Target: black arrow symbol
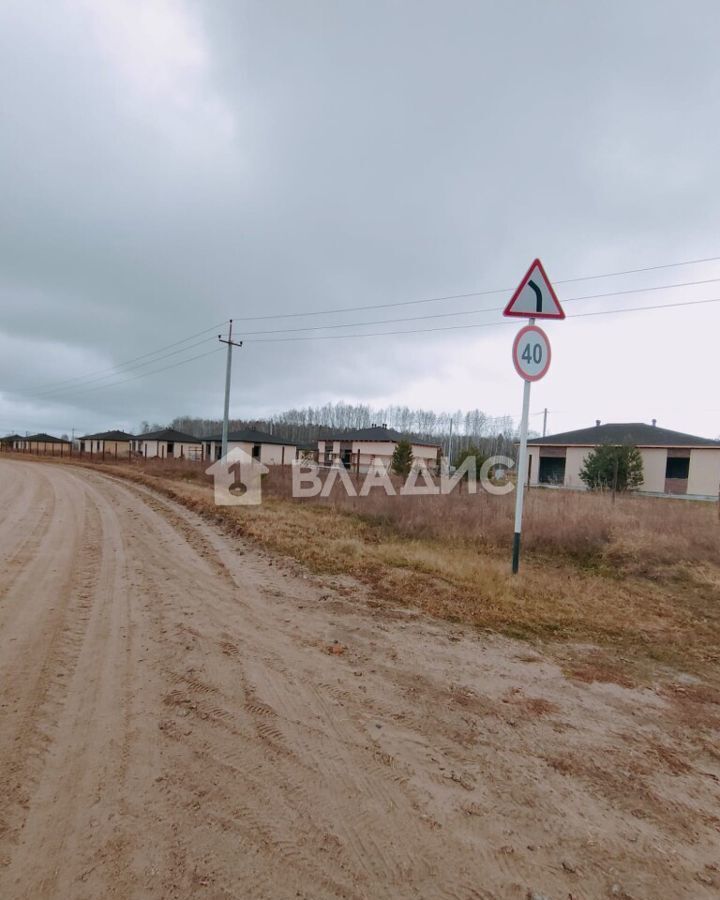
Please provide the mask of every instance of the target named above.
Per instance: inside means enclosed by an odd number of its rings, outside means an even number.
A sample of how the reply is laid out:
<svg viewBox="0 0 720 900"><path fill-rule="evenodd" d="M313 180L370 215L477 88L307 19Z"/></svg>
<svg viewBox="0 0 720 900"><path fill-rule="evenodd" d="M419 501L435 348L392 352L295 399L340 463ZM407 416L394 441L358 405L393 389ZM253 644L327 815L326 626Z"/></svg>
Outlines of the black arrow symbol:
<svg viewBox="0 0 720 900"><path fill-rule="evenodd" d="M535 292L536 298L536 312L538 313L542 312L542 299L543 299L541 290L533 280L529 280L528 284L531 289Z"/></svg>

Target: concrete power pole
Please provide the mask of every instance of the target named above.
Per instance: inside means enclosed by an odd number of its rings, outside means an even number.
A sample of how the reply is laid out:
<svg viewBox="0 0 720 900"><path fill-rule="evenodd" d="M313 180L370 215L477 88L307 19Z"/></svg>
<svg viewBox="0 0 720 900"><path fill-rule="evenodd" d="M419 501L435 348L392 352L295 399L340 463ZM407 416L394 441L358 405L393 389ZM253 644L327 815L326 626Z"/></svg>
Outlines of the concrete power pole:
<svg viewBox="0 0 720 900"><path fill-rule="evenodd" d="M543 426L543 437L545 437L547 432L547 423L548 409L546 408L544 409Z"/></svg>
<svg viewBox="0 0 720 900"><path fill-rule="evenodd" d="M222 448L221 453L222 459L226 457L228 450L228 435L229 415L232 361L232 353L233 347L242 347L242 341L236 342L232 341L233 329L233 322L231 318L229 321L229 331L227 339L223 339L222 335L218 335L219 342L227 344L226 380L225 385L224 410L222 437Z"/></svg>

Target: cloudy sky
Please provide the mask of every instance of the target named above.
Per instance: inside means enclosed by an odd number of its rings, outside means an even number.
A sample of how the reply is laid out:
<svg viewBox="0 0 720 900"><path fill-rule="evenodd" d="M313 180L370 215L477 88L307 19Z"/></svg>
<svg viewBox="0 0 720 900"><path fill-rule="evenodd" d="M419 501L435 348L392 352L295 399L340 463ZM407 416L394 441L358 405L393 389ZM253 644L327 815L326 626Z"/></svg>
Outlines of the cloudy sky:
<svg viewBox="0 0 720 900"><path fill-rule="evenodd" d="M221 415L225 357L215 335L230 316L245 344L235 355L232 413L252 418L293 406L340 400L453 409L479 407L492 415L520 415L521 384L509 357L516 324L498 312L534 256L541 256L569 317L546 327L554 349L551 372L533 388L532 413L548 408L551 432L603 421L648 421L708 436L720 435L718 380L720 302L600 316L579 314L720 298L720 260L650 269L720 255L720 62L715 1L548 2L284 0L2 0L0 12L0 431L86 431L168 421L177 414ZM643 268L648 271L582 281L573 279ZM474 296L407 304L461 293Z"/></svg>

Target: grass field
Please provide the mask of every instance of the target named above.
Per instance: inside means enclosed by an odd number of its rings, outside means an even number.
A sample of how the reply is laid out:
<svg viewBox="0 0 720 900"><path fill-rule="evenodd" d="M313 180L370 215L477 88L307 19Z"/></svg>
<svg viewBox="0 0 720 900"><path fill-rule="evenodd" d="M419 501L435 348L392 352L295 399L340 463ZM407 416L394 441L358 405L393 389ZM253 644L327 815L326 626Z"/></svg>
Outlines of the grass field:
<svg viewBox="0 0 720 900"><path fill-rule="evenodd" d="M522 571L518 577L509 575L514 496L473 495L387 497L377 490L366 498L352 498L335 490L330 498L295 500L290 497L290 472L274 468L264 481L264 501L260 507L215 507L210 482L201 465L179 461L151 461L140 464L105 465L106 470L156 487L238 534L298 561L318 573L352 576L370 587L378 600L413 605L432 615L551 645L575 678L638 683L655 676L659 665L715 680L720 677L720 527L716 504L631 496L610 496L539 490L529 491L524 522Z"/></svg>

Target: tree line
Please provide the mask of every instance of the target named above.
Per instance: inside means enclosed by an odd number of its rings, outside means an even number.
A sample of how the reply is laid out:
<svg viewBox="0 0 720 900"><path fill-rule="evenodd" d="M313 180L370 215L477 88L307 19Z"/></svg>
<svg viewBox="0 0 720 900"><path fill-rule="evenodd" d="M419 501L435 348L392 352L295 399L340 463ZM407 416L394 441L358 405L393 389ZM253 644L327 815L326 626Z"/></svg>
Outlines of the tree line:
<svg viewBox="0 0 720 900"><path fill-rule="evenodd" d="M517 428L511 416L491 417L480 409L437 412L433 410L403 406L372 407L368 405L339 402L290 409L262 419L231 419L229 425L231 431L253 428L271 433L297 444L311 444L321 438L383 424L411 438L440 443L446 453L451 443L453 457L475 447L485 455L498 454L514 455L513 443L517 438ZM215 418L203 418L184 415L174 418L168 426L164 426L143 422L140 428L141 434L167 427L201 438L220 433L223 420Z"/></svg>

